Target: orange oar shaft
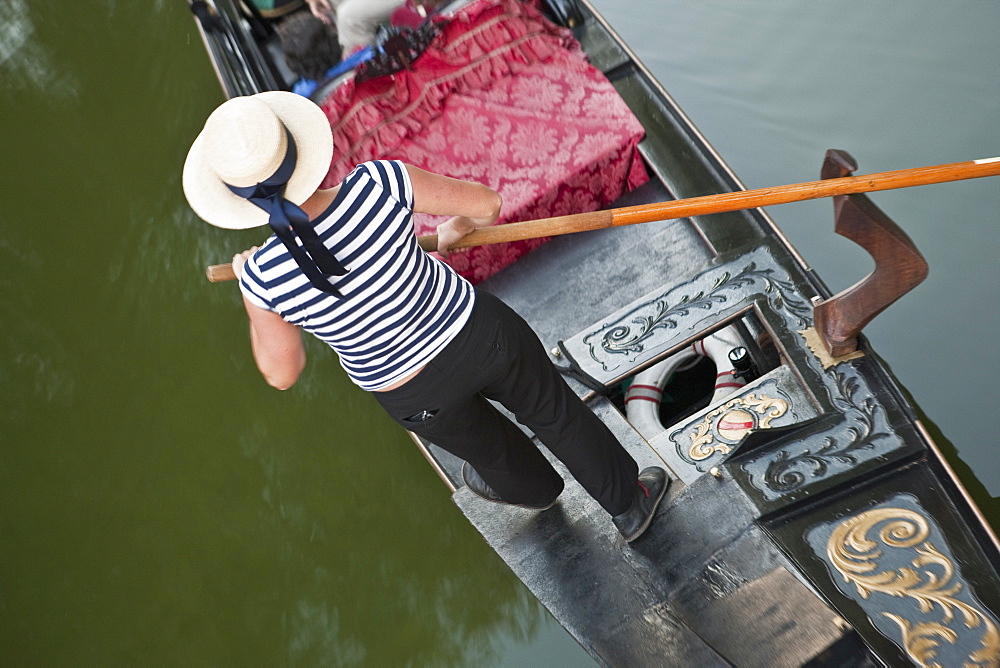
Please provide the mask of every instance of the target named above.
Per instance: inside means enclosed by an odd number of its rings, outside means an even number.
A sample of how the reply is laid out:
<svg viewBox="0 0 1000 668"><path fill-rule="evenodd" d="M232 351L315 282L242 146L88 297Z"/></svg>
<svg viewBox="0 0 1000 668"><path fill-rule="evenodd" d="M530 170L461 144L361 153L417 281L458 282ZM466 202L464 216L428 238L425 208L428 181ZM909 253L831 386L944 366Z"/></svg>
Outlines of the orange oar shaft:
<svg viewBox="0 0 1000 668"><path fill-rule="evenodd" d="M500 243L577 232L755 208L840 195L880 191L1000 175L1000 157L988 159L821 180L788 185L725 193L514 223L475 230L452 247L459 248ZM209 266L206 273L211 282L235 279L230 264ZM436 234L419 237L420 246L428 252L437 248Z"/></svg>

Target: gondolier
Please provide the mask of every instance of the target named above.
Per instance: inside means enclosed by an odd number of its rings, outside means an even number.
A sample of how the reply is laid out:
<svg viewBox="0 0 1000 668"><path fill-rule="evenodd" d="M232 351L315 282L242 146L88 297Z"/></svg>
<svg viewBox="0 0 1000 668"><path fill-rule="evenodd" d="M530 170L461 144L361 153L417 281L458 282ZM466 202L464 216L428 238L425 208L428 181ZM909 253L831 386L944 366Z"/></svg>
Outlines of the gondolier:
<svg viewBox="0 0 1000 668"><path fill-rule="evenodd" d="M307 331L333 347L350 379L373 395L394 420L466 461L462 474L471 491L490 501L543 510L555 503L564 481L528 437L489 402L497 400L528 426L611 516L626 541L637 539L649 525L669 482L663 469L653 466L642 471L613 435L564 382L534 332L515 312L490 294L477 291L449 267L419 250L411 221L413 212L453 216L438 228L439 249L442 253L467 234L498 219L500 195L484 185L444 177L392 160L360 164L342 183L326 191L319 188L329 169L333 148L329 123L322 111L307 99L287 92L270 92L228 100L211 115L192 146L184 167L183 186L191 207L210 224L227 229L244 229L269 224L274 233L262 246L233 257L250 323L252 351L266 381L282 390L294 384L306 364L300 329Z"/></svg>

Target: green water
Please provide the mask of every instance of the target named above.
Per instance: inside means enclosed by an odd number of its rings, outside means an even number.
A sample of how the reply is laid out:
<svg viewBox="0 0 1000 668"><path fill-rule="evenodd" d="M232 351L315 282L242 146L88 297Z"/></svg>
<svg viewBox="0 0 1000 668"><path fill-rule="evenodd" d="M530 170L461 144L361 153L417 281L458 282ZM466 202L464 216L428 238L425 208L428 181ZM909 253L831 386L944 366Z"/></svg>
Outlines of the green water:
<svg viewBox="0 0 1000 668"><path fill-rule="evenodd" d="M191 140L221 95L184 2L32 4L18 0L1 8L3 193L0 208L2 280L0 512L0 662L9 665L457 665L511 663L521 654L580 658L579 649L523 588L452 505L446 490L403 432L383 417L374 401L347 381L331 355L310 344L312 362L300 387L282 394L263 384L248 353L246 325L234 286L206 284L202 269L256 240L260 233L226 235L195 220L180 191L180 167Z"/></svg>
<svg viewBox="0 0 1000 668"><path fill-rule="evenodd" d="M7 665L582 665L588 660L468 525L408 438L346 380L330 353L309 342L310 365L297 388L281 394L262 383L249 355L244 317L233 285L208 285L201 270L259 240L259 232L227 233L197 222L180 193L180 167L191 140L222 96L183 1L57 3L4 0L0 5L0 337L0 663ZM826 147L847 148L869 172L999 155L1000 4L991 0L821 3L603 1L599 4L750 188L815 179ZM1000 182L995 179L878 195L877 201L908 230L931 263L931 278L867 329L874 344L968 467L967 482L985 500L1000 493L992 424L999 361L990 337L1000 326L992 295L1000 284L997 261ZM791 205L770 212L834 290L846 287L868 270L864 254L832 236L828 203Z"/></svg>

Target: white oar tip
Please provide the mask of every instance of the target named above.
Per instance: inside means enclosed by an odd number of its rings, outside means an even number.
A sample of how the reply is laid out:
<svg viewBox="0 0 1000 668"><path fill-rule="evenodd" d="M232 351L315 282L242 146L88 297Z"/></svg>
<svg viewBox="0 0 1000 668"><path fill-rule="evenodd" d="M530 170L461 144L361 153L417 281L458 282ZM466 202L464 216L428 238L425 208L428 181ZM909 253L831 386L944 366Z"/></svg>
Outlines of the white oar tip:
<svg viewBox="0 0 1000 668"><path fill-rule="evenodd" d="M972 161L976 164L984 164L996 162L1000 162L1000 156L996 157Z"/></svg>

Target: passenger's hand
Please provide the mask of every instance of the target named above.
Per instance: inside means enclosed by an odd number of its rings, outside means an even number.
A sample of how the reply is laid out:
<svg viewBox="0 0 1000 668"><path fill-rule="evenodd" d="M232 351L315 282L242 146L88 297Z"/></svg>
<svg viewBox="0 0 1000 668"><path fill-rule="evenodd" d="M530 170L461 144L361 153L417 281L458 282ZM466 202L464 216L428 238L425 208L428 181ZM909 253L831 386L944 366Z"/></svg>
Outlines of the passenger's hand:
<svg viewBox="0 0 1000 668"><path fill-rule="evenodd" d="M240 280L243 272L244 266L248 258L260 248L255 246L243 252L233 256L232 263L232 268L238 282Z"/></svg>
<svg viewBox="0 0 1000 668"><path fill-rule="evenodd" d="M334 25L334 15L335 11L333 6L329 0L306 0L309 6L312 14L327 25Z"/></svg>

